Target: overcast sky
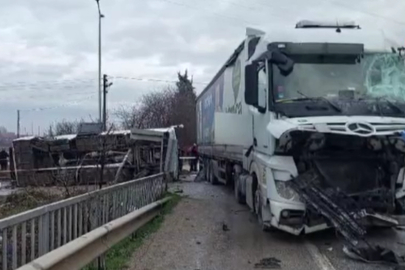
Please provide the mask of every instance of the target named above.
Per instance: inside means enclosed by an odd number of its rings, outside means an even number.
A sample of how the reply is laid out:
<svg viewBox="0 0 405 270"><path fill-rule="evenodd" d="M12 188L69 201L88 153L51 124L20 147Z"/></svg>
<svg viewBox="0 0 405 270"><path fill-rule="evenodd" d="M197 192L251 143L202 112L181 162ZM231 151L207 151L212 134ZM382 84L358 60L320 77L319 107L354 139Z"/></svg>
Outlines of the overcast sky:
<svg viewBox="0 0 405 270"><path fill-rule="evenodd" d="M355 20L364 28L382 29L401 43L405 44L405 1L391 0L304 0L136 0L99 0L104 14L102 35L103 63L102 72L112 76L114 84L109 93L109 108L136 103L144 92L159 90L169 83L113 78L120 77L174 81L178 70L188 69L193 76L198 92L208 82L244 37L246 25L268 31L274 27L287 26L294 27L296 22L301 19L326 20L346 19ZM38 132L38 127L43 131L50 123L59 119L71 120L96 118L98 113L97 78L97 55L98 15L95 0L0 0L0 124L12 131L16 130L16 110L21 109L21 130Z"/></svg>

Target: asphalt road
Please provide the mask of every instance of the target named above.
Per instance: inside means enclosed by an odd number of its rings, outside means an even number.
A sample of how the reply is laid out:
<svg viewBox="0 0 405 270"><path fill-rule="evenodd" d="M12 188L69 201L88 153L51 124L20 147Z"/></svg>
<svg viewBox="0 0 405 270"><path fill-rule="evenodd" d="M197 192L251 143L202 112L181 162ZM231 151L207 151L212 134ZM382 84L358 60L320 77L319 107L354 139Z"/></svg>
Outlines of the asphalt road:
<svg viewBox="0 0 405 270"><path fill-rule="evenodd" d="M130 269L139 270L181 269L187 270L213 270L280 269L320 270L339 269L392 269L391 267L378 265L371 265L349 259L342 253L343 241L337 237L333 231L320 232L309 236L297 237L279 231L267 233L261 231L249 209L236 203L231 190L222 186L212 186L205 182L198 183L186 181L173 185L172 189L184 190L182 194L186 196L174 210L172 214L167 216L161 229L150 237L146 242L133 256ZM382 244L405 254L405 232L391 230L373 231L369 236L372 242Z"/></svg>

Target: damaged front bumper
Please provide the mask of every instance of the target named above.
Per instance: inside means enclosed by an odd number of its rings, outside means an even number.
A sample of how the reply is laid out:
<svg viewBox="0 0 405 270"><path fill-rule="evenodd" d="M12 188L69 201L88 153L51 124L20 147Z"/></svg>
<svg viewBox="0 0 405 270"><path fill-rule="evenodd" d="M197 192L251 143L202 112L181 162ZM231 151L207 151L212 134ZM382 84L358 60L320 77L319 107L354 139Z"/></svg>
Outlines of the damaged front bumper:
<svg viewBox="0 0 405 270"><path fill-rule="evenodd" d="M303 203L298 202L290 203L270 200L268 210L271 212L269 216L271 218L269 222L271 226L295 235L308 234L334 227L324 216L307 209L307 206ZM363 212L361 218L358 220L361 225L365 227L405 227L405 215L389 215L364 211Z"/></svg>
<svg viewBox="0 0 405 270"><path fill-rule="evenodd" d="M271 226L295 235L308 234L334 227L333 225L326 221L324 217L320 216L314 217L315 216L308 217L304 206L302 210L301 206L297 208L296 205L290 205L278 202L270 201L271 215L272 217L270 222ZM359 221L364 227L405 227L405 215L384 215L376 213L364 213L364 216Z"/></svg>

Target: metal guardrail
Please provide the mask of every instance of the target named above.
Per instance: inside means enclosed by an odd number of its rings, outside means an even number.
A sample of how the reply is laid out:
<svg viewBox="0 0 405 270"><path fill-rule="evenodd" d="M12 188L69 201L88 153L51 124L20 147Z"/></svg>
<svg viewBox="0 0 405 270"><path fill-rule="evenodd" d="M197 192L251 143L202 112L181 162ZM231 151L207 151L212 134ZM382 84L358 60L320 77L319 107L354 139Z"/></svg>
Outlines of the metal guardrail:
<svg viewBox="0 0 405 270"><path fill-rule="evenodd" d="M150 176L115 185L40 207L0 220L0 231L2 236L0 258L0 265L2 270L15 269L83 235L100 226L142 207L161 199L164 194L166 186L164 173Z"/></svg>
<svg viewBox="0 0 405 270"><path fill-rule="evenodd" d="M163 199L145 206L126 215L102 226L50 252L26 265L23 266L17 270L77 270L81 269L87 265L100 255L105 253L108 249L122 240L151 220L158 214L161 206L171 198L169 197Z"/></svg>

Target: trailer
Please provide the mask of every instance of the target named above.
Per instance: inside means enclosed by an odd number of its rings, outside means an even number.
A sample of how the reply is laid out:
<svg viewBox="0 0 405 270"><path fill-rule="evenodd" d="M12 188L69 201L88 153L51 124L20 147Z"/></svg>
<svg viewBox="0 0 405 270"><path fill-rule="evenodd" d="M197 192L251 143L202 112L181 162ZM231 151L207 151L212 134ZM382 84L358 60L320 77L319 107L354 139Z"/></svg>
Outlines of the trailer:
<svg viewBox="0 0 405 270"><path fill-rule="evenodd" d="M296 235L318 231L337 225L328 218L336 212L353 214L362 226L398 226L405 215L405 144L403 135L405 128L405 82L404 49L388 40L381 31L365 31L352 22L336 24L308 21L300 21L295 27L274 30L267 34L260 30L248 28L244 39L196 100L198 149L204 165L206 179L213 184L222 183L233 187L236 200L241 203L246 203L256 215L263 229L276 228Z"/></svg>

